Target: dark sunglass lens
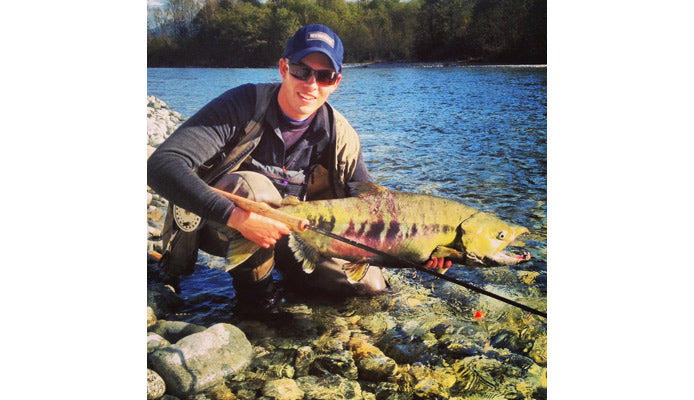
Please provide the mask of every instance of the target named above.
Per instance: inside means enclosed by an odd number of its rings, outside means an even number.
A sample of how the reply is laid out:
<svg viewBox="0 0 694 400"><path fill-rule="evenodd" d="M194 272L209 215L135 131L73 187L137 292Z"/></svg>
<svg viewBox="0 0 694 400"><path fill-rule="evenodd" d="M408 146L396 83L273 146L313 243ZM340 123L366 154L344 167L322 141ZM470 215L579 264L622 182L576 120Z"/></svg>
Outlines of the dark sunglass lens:
<svg viewBox="0 0 694 400"><path fill-rule="evenodd" d="M332 84L334 82L336 74L335 72L327 70L318 70L320 71L316 71L316 81L328 84Z"/></svg>
<svg viewBox="0 0 694 400"><path fill-rule="evenodd" d="M298 79L303 80L308 80L310 78L312 70L307 66L300 64L295 64L291 63L293 64L289 64L291 74Z"/></svg>
<svg viewBox="0 0 694 400"><path fill-rule="evenodd" d="M329 70L314 70L308 66L303 64L289 63L289 71L291 75L300 80L305 81L309 79L311 75L315 74L317 82L328 84L333 84L337 78L338 74L336 72Z"/></svg>

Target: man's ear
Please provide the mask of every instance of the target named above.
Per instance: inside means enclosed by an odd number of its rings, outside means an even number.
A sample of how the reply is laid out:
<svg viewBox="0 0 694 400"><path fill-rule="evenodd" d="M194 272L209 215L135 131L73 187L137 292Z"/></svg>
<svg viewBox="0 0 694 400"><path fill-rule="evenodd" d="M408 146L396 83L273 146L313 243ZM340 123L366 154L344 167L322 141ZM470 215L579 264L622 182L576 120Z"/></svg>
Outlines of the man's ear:
<svg viewBox="0 0 694 400"><path fill-rule="evenodd" d="M336 91L342 78L342 74L340 73L336 81L332 86L330 94L331 92L331 94L335 91Z"/></svg>
<svg viewBox="0 0 694 400"><path fill-rule="evenodd" d="M279 61L279 71L282 78L283 79L285 79L288 71L288 66L287 62L285 58L281 58Z"/></svg>

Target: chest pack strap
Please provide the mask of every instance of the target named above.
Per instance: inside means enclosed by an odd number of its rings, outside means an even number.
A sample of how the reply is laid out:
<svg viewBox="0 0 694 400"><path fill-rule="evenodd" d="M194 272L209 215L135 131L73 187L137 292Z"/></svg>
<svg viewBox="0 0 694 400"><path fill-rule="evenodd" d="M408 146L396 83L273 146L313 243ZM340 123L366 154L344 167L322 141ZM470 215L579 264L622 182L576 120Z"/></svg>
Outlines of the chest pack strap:
<svg viewBox="0 0 694 400"><path fill-rule="evenodd" d="M262 136L259 134L263 127L264 118L275 90L280 84L258 84L256 87L256 92L255 113L252 119L247 124L244 130L243 135L230 149L227 148L207 162L198 168L198 175L207 183L213 182L226 172L236 169L252 151L256 147Z"/></svg>

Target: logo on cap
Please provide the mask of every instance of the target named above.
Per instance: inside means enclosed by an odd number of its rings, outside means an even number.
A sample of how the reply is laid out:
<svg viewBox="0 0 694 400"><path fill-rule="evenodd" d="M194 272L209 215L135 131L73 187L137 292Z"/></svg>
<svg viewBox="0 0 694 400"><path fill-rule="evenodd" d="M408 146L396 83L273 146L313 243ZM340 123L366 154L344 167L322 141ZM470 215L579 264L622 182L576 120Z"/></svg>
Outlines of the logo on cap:
<svg viewBox="0 0 694 400"><path fill-rule="evenodd" d="M327 43L330 47L334 48L335 47L335 43L333 38L325 32L316 31L314 32L309 32L308 36L308 40L319 40L324 42Z"/></svg>

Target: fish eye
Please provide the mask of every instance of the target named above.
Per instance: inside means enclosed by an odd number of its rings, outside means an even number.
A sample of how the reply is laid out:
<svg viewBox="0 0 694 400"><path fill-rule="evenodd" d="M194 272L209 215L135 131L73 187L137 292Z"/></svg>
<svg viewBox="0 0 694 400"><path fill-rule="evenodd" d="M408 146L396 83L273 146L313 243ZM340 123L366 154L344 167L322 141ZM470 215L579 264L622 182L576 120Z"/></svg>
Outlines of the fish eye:
<svg viewBox="0 0 694 400"><path fill-rule="evenodd" d="M502 231L498 233L497 238L497 239L502 240L504 240L506 236L507 233L504 231Z"/></svg>

